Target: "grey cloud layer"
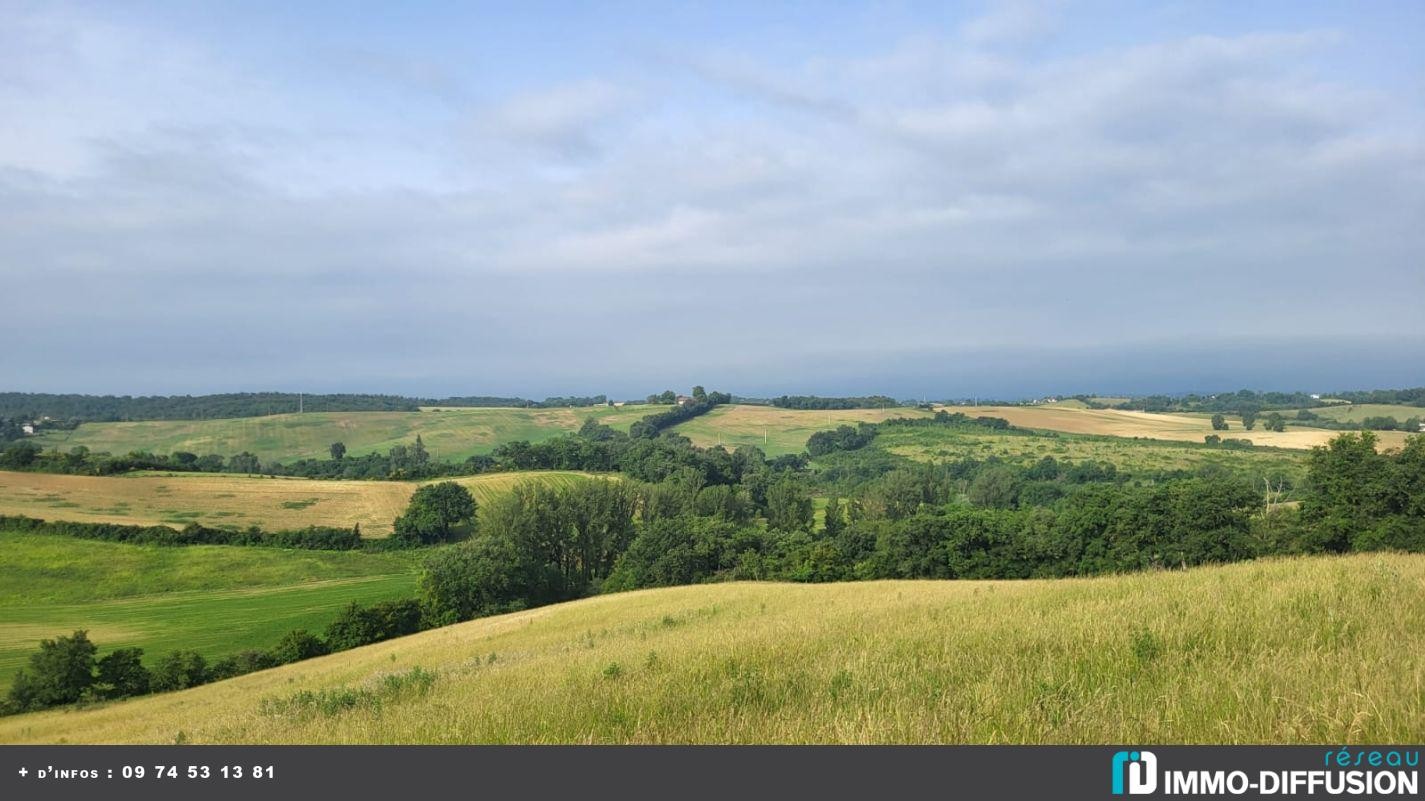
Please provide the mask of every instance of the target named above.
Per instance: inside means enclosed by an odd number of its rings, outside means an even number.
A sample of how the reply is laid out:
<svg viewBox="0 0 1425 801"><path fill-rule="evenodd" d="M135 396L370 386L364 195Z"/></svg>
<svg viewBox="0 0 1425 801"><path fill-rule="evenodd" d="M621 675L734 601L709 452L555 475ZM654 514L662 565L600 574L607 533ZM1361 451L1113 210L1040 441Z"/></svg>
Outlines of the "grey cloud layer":
<svg viewBox="0 0 1425 801"><path fill-rule="evenodd" d="M30 289L2 323L0 370L17 387L147 392L321 383L326 388L474 391L636 391L664 376L718 376L777 391L895 389L969 395L972 383L1010 385L1003 354L1040 365L1046 392L1075 377L1032 355L1069 349L1088 371L1099 354L1172 350L1183 359L1180 382L1214 381L1210 352L1236 354L1217 371L1228 387L1253 375L1252 342L1309 375L1299 350L1338 338L1367 353L1394 346L1368 379L1388 381L1423 349L1425 128L1416 110L1383 92L1309 67L1339 39L1329 31L1186 37L1051 59L1022 44L1043 39L1053 16L1015 5L942 38L915 36L882 53L781 64L765 54L717 50L655 57L641 75L596 74L489 98L452 67L390 53L343 54L384 90L282 85L175 37L58 14L34 14L0 35L0 188L0 279ZM1144 389L1169 388L1170 375L1144 370ZM1131 370L1104 374L1130 390Z"/></svg>

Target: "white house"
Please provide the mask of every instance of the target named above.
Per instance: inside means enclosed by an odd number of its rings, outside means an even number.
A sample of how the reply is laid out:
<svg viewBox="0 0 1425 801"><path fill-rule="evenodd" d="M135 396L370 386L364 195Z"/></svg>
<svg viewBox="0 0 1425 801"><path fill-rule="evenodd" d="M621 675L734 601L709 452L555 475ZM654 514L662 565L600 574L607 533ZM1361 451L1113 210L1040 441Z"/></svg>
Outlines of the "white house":
<svg viewBox="0 0 1425 801"><path fill-rule="evenodd" d="M22 432L26 435L34 435L36 432L34 424L28 423L22 425Z"/></svg>

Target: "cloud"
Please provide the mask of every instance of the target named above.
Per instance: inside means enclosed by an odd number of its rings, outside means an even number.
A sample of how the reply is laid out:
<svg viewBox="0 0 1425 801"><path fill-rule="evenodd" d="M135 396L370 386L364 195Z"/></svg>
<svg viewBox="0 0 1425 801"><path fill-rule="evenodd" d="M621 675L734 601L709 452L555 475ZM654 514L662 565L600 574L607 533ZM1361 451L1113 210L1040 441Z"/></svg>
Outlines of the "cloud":
<svg viewBox="0 0 1425 801"><path fill-rule="evenodd" d="M1417 300L1424 289L1425 123L1372 82L1312 66L1346 40L1330 30L1183 35L1112 46L1036 50L1064 21L1052 8L1008 5L938 35L921 30L880 46L803 58L721 42L685 49L681 61L596 62L499 81L461 64L456 53L389 52L371 43L338 50L361 62L358 78L331 69L291 82L293 66L214 49L181 34L41 8L0 33L0 167L0 279L66 287L65 300L34 294L0 322L0 337L51 353L41 365L0 354L0 371L75 388L101 364L155 363L210 378L297 380L323 362L353 390L439 379L442 369L471 379L449 391L533 381L541 374L602 376L632 384L663 370L789 375L815 359L848 376L935 353L934 359L984 361L968 351L1024 353L1049 341L1084 354L1137 342L1273 342L1339 336L1425 341ZM692 348L668 331L707 330L714 346ZM56 313L82 308L86 326L57 332ZM551 391L604 390L561 383Z"/></svg>
<svg viewBox="0 0 1425 801"><path fill-rule="evenodd" d="M478 134L498 138L512 145L567 159L587 158L599 152L598 129L610 122L613 117L628 109L634 98L629 91L600 80L588 80L520 93L493 107L475 113L472 126Z"/></svg>

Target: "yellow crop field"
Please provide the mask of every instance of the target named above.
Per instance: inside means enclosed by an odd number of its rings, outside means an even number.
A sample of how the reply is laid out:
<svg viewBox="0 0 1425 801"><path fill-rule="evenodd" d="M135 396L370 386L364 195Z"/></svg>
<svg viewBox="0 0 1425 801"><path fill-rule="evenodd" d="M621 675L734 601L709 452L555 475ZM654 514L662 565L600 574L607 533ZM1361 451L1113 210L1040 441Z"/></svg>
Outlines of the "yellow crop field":
<svg viewBox="0 0 1425 801"><path fill-rule="evenodd" d="M609 595L470 622L197 688L86 709L42 712L0 719L0 743L636 743L1347 743L1419 742L1425 733L1425 555L1367 554L1274 560L1190 570L1086 579L1018 581L907 581L812 585L742 583L692 586Z"/></svg>
<svg viewBox="0 0 1425 801"><path fill-rule="evenodd" d="M348 527L359 523L364 537L389 536L394 518L402 513L419 482L335 480L182 473L98 477L0 471L0 515L22 515L52 520L181 526L194 522L213 527L229 526L243 528L254 525L267 529L294 529L314 525ZM530 478L563 485L591 475L569 471L530 471L488 474L452 479L468 488L481 505L521 481Z"/></svg>
<svg viewBox="0 0 1425 801"><path fill-rule="evenodd" d="M1174 414L1106 409L1100 410L1050 405L1037 406L961 406L945 407L947 411L975 416L986 415L1004 418L1015 426L1073 433L1201 442L1206 435L1217 434L1226 437L1250 439L1255 445L1303 449L1325 444L1342 432L1293 426L1289 420L1286 432L1265 431L1260 422L1254 430L1246 431L1236 416L1228 416L1230 428L1226 431L1213 431L1209 415ZM1381 448L1398 448L1404 444L1405 432L1377 432Z"/></svg>
<svg viewBox="0 0 1425 801"><path fill-rule="evenodd" d="M696 446L707 447L720 445L730 450L742 445L756 446L770 456L803 452L807 438L817 431L833 429L842 424L854 425L859 422L879 422L890 418L929 416L929 412L912 408L898 407L883 409L824 410L801 410L749 405L726 405L674 427L673 431L688 437Z"/></svg>

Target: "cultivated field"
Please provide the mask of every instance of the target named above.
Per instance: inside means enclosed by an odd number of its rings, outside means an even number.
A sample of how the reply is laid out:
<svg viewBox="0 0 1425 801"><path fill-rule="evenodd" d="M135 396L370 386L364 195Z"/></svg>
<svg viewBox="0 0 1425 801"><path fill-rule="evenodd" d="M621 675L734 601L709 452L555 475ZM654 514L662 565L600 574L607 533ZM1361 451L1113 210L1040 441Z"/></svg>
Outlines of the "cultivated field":
<svg viewBox="0 0 1425 801"><path fill-rule="evenodd" d="M213 659L247 648L268 649L286 632L302 626L320 631L344 604L413 596L415 591L417 554L410 552L384 553L300 551L224 546L169 547L89 541L54 535L0 532L0 689L7 687L41 640L85 628L104 650L132 646L144 647L150 662L168 651L190 647Z"/></svg>
<svg viewBox="0 0 1425 801"><path fill-rule="evenodd" d="M341 441L352 456L385 451L396 445L410 446L418 434L432 456L445 461L460 461L472 455L488 453L501 443L519 440L540 441L577 430L588 417L623 431L638 419L668 407L640 406L549 409L496 408L458 408L409 412L369 412L282 414L263 417L188 421L156 421L83 424L73 431L50 432L34 439L40 445L66 450L82 445L95 452L122 454L137 450L163 454L179 451L230 456L247 451L265 460L288 462L303 458L328 458L331 443Z"/></svg>
<svg viewBox="0 0 1425 801"><path fill-rule="evenodd" d="M1298 427L1289 419L1286 432L1265 431L1260 422L1252 432L1245 430L1236 416L1228 415L1230 430L1213 431L1208 415L1152 413L1135 411L1082 409L1056 405L1037 406L962 406L944 407L951 412L960 412L972 416L986 415L1004 418L1015 426L1073 433L1199 442L1208 434L1249 439L1256 445L1303 449L1325 444L1341 432L1337 431ZM1381 448L1397 448L1404 444L1405 432L1378 432Z"/></svg>
<svg viewBox="0 0 1425 801"><path fill-rule="evenodd" d="M940 427L921 428L888 428L876 437L874 447L919 461L944 461L972 458L983 460L993 457L1013 463L1030 464L1046 457L1079 463L1090 460L1112 463L1121 471L1137 474L1162 471L1215 469L1252 478L1262 477L1300 479L1305 473L1305 451L1275 448L1255 448L1248 450L1229 450L1186 441L1158 440L1131 440L1115 437L1050 432L1045 434L984 432Z"/></svg>
<svg viewBox="0 0 1425 801"><path fill-rule="evenodd" d="M348 527L359 523L363 536L378 537L391 534L393 520L403 512L418 482L329 480L263 477L228 474L169 473L99 477L0 471L0 515L22 515L52 520L181 526L194 522L213 527L247 527L253 525L266 529L294 529L314 525ZM511 488L515 483L529 478L562 486L591 475L561 470L499 473L449 479L468 487L480 505Z"/></svg>
<svg viewBox="0 0 1425 801"><path fill-rule="evenodd" d="M46 712L0 719L0 742L525 743L973 742L978 743L1341 743L1418 742L1425 734L1425 555L1359 555L1264 561L1190 571L1051 581L874 582L824 585L720 584L647 591L600 597L462 624L199 688L83 710Z"/></svg>
<svg viewBox="0 0 1425 801"><path fill-rule="evenodd" d="M1314 408L1309 410L1323 418L1342 422L1359 423L1368 417L1393 417L1399 421L1403 422L1410 418L1425 418L1425 408L1401 405L1377 404L1345 404ZM1282 413L1290 420L1295 417L1296 411Z"/></svg>
<svg viewBox="0 0 1425 801"><path fill-rule="evenodd" d="M807 438L813 433L846 424L854 425L858 422L879 422L890 418L928 416L929 412L903 407L880 409L833 410L827 411L782 409L768 406L726 405L672 428L675 432L688 437L694 444L705 447L721 445L730 450L742 445L755 446L771 457L804 451Z"/></svg>

